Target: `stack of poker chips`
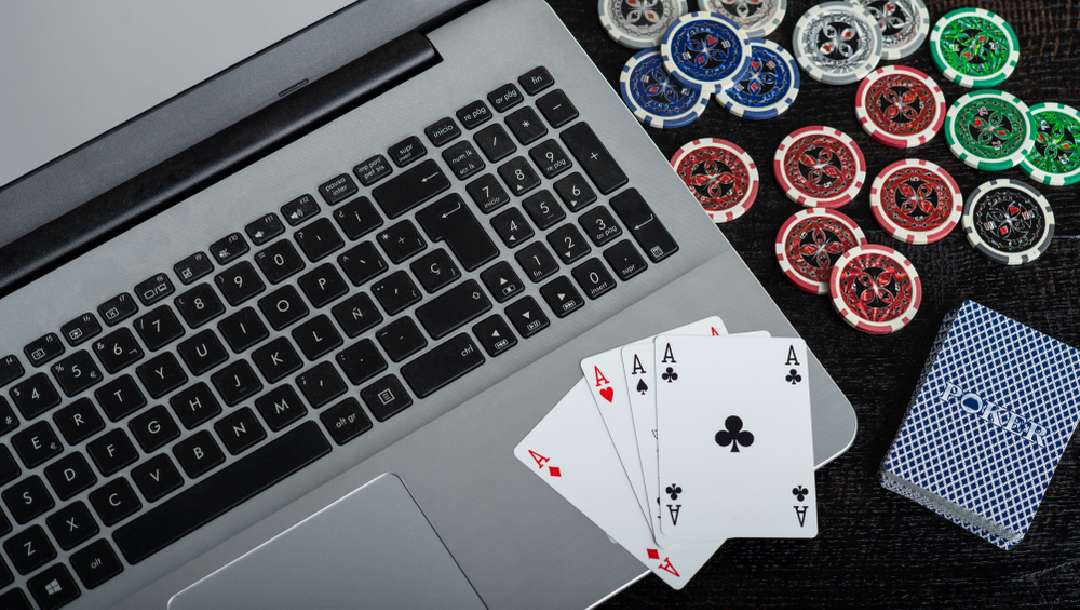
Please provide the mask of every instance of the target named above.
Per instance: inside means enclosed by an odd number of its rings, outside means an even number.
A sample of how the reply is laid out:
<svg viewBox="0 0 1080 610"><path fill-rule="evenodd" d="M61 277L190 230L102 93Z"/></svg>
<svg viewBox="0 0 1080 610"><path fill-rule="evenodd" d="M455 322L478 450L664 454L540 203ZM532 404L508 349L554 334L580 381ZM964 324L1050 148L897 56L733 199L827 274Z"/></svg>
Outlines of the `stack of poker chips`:
<svg viewBox="0 0 1080 610"><path fill-rule="evenodd" d="M1003 549L1010 549L1023 540L1046 493L1055 470L1080 419L1080 351L972 301L966 301L945 318L900 429L880 468L881 485L922 505Z"/></svg>

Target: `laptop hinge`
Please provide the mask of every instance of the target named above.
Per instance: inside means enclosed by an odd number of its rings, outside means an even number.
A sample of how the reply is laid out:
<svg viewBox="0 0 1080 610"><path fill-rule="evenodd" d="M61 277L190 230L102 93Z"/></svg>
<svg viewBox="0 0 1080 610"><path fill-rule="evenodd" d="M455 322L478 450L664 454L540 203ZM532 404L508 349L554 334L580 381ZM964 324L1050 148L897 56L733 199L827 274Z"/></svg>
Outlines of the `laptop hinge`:
<svg viewBox="0 0 1080 610"><path fill-rule="evenodd" d="M48 223L0 248L0 298L122 232L236 172L437 64L441 59L425 35L411 31L309 84L294 87L272 104Z"/></svg>

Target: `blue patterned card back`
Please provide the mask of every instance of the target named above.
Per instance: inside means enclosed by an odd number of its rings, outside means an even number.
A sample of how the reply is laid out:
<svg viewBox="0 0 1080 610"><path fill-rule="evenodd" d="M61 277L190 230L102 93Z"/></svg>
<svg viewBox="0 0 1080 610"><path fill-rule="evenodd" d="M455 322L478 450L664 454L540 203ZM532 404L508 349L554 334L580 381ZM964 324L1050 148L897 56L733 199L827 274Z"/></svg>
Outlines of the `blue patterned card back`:
<svg viewBox="0 0 1080 610"><path fill-rule="evenodd" d="M946 319L934 345L912 402L881 468L882 485L934 510L1002 548L1010 548L1024 538L1080 417L1080 351L972 301L966 301Z"/></svg>

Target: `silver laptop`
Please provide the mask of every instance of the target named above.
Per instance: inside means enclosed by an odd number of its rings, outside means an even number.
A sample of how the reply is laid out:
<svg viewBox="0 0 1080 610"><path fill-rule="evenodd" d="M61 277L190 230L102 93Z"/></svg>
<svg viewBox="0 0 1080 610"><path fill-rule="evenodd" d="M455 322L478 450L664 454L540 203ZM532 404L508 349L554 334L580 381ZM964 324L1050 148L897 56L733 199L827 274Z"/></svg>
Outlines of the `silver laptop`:
<svg viewBox="0 0 1080 610"><path fill-rule="evenodd" d="M641 575L643 567L513 459L512 448L580 376L579 358L709 315L720 315L731 331L762 329L787 337L796 332L672 172L667 163L548 5L540 0L469 2L363 0L324 16L300 14L295 34L250 56L226 60L213 78L170 86L181 93L149 104L72 151L45 152L41 167L18 169L1 191L0 308L0 608L203 608L296 607L295 591L319 587L310 607L429 607L432 589L459 607L568 608L586 607ZM819 466L846 451L857 424L851 406L816 360L812 364L814 449ZM379 578L380 548L396 576Z"/></svg>

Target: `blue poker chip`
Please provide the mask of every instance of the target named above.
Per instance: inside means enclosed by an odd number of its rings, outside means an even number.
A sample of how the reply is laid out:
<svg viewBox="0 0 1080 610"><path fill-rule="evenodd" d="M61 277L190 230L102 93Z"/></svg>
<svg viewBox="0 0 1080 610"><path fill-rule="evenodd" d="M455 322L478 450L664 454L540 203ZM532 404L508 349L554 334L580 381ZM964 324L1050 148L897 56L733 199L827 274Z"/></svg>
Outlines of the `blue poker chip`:
<svg viewBox="0 0 1080 610"><path fill-rule="evenodd" d="M699 11L682 16L674 22L662 39L660 50L665 67L669 73L682 83L697 86L709 93L732 86L735 78L751 60L751 50L749 40L738 24L719 13Z"/></svg>
<svg viewBox="0 0 1080 610"><path fill-rule="evenodd" d="M681 83L672 78L665 69L660 53L654 49L638 52L626 63L620 76L620 93L628 109L646 126L664 129L683 127L694 122L702 116L709 99L709 93L696 86Z"/></svg>
<svg viewBox="0 0 1080 610"><path fill-rule="evenodd" d="M751 38L750 43L752 54L750 62L735 76L733 85L717 91L715 98L723 107L736 116L756 120L772 119L783 113L794 104L800 88L800 79L798 66L794 58L784 47L764 38Z"/></svg>

